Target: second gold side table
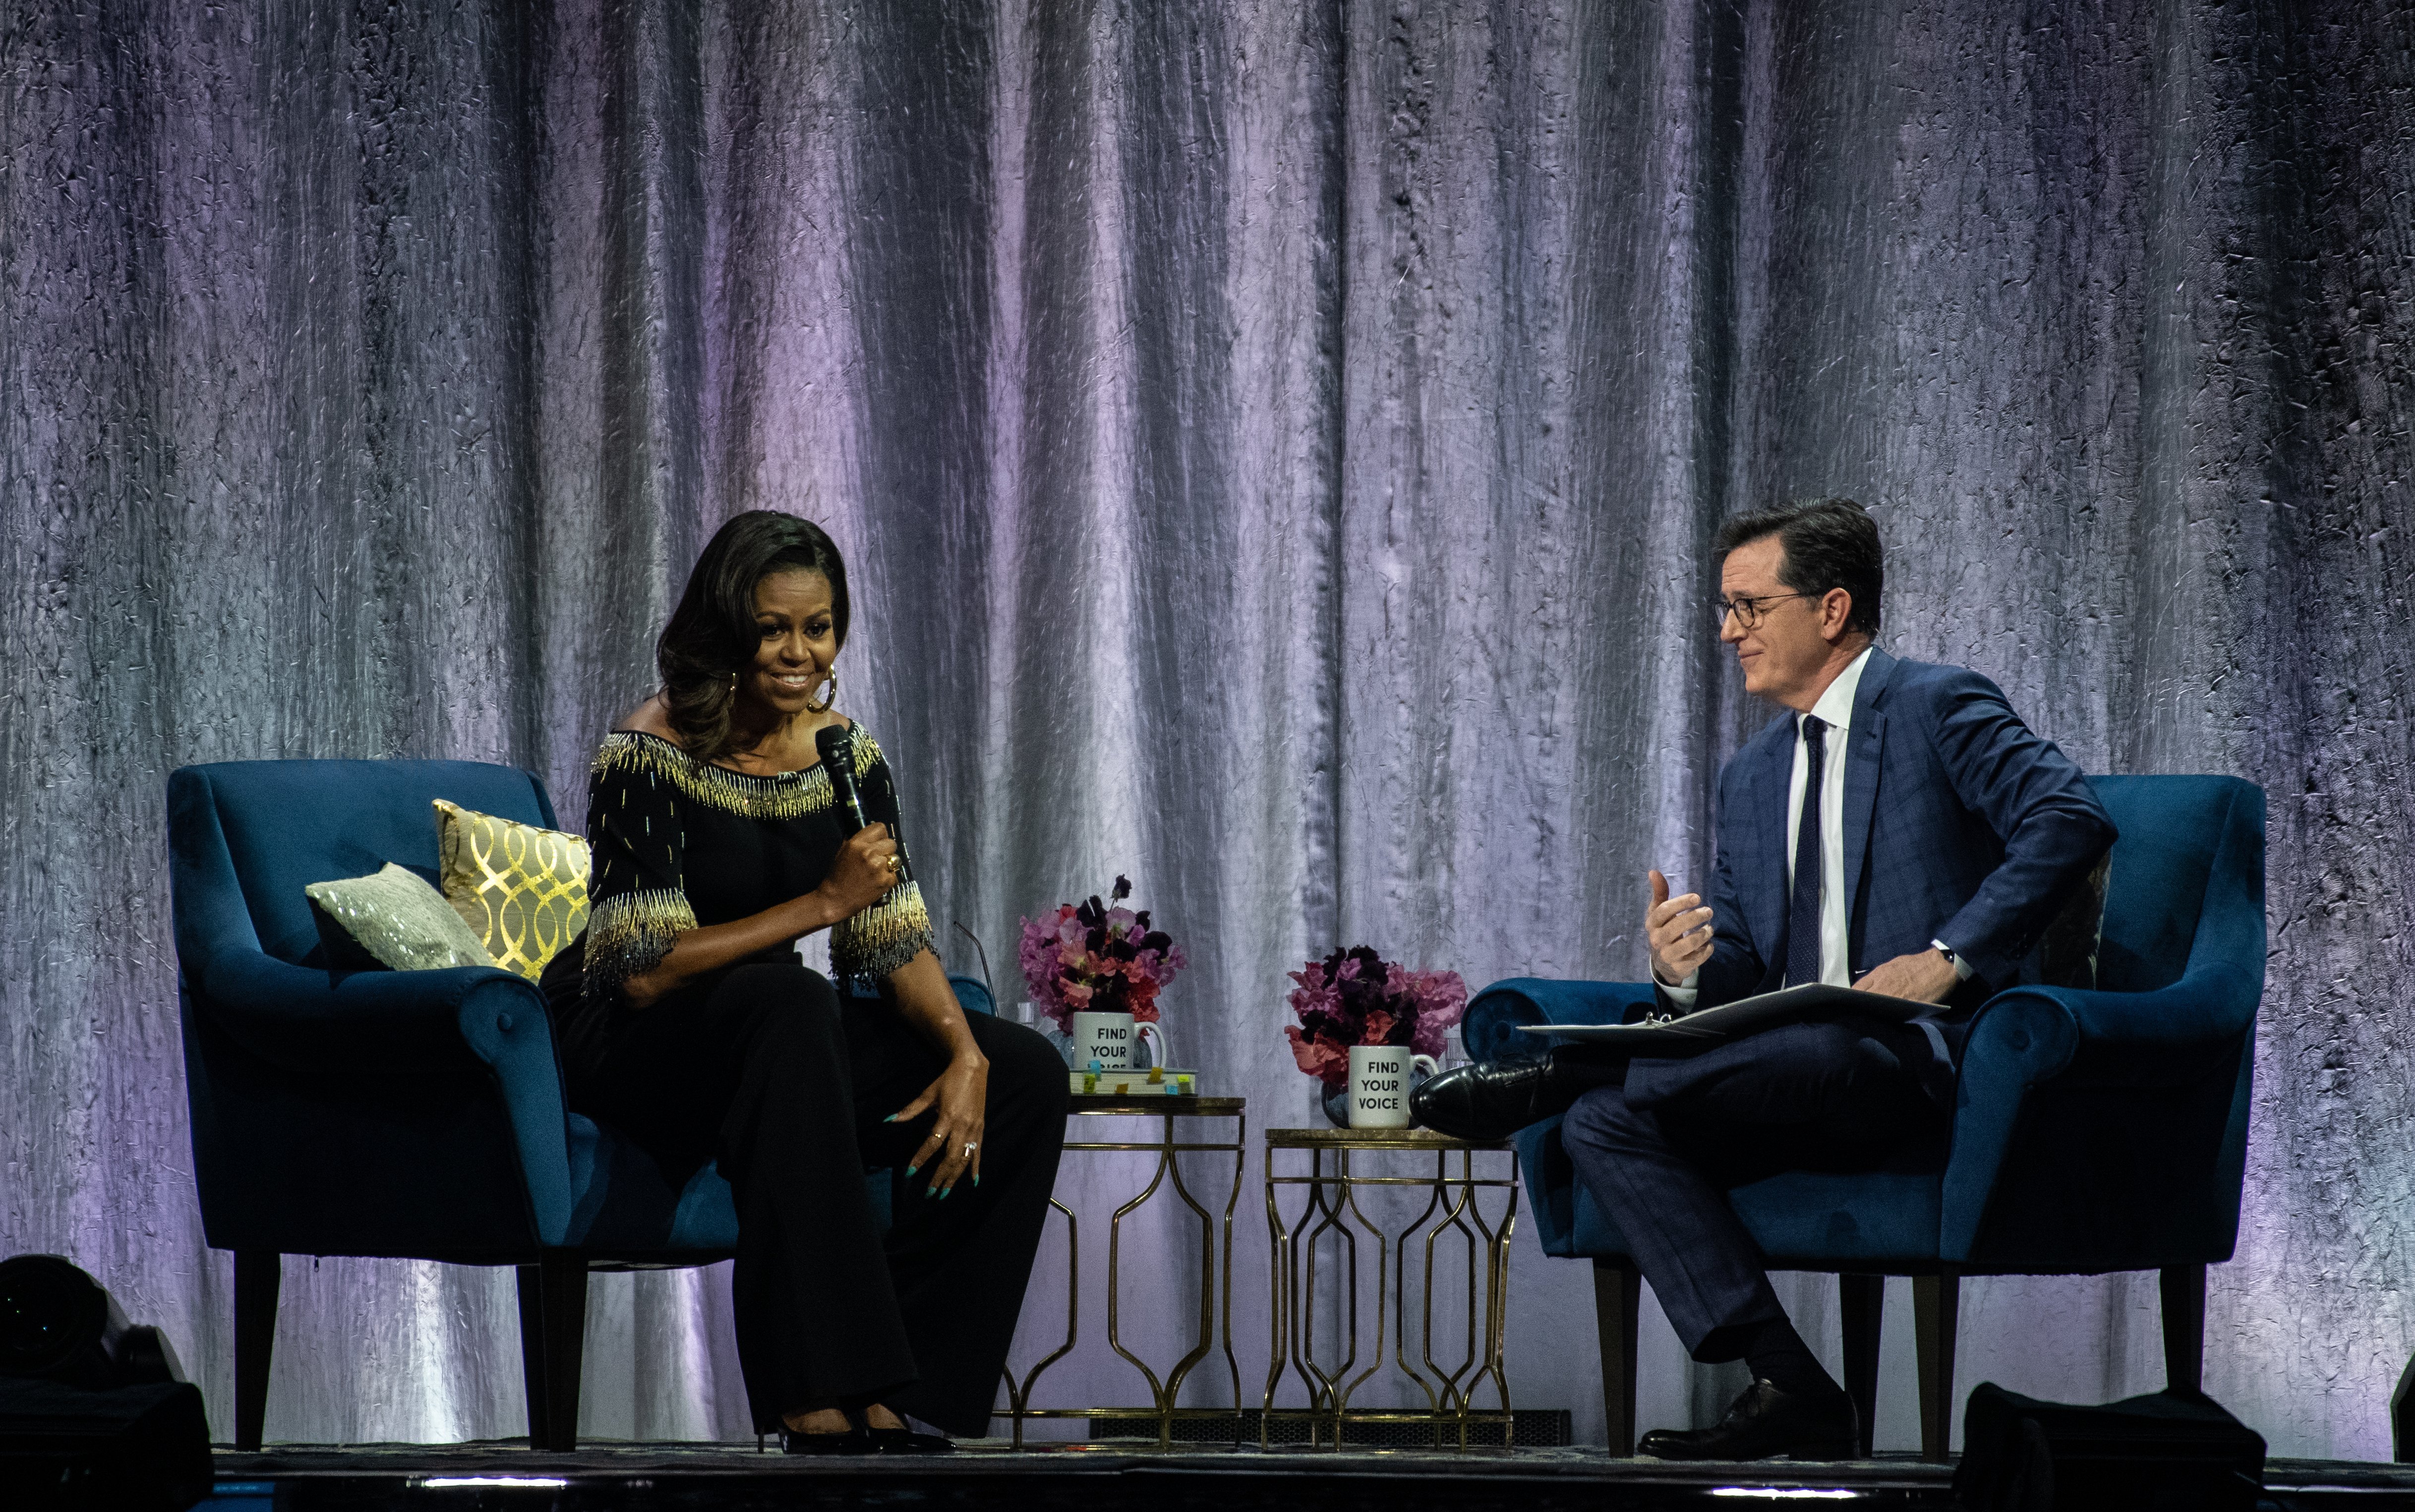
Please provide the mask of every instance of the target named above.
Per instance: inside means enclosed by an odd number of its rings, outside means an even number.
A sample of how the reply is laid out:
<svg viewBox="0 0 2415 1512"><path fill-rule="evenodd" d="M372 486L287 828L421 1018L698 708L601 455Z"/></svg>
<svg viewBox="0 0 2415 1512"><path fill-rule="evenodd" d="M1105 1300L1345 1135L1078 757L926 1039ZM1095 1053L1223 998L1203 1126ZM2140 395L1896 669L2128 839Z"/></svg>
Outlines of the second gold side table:
<svg viewBox="0 0 2415 1512"><path fill-rule="evenodd" d="M1468 1447L1471 1429L1498 1429L1505 1448L1514 1428L1503 1361L1508 1249L1518 1204L1517 1158L1511 1145L1471 1144L1422 1129L1272 1129L1266 1132L1265 1190L1270 1238L1272 1341L1261 1418L1262 1448L1276 1420L1305 1421L1312 1447L1327 1440L1338 1450L1351 1423L1430 1423L1436 1446ZM1464 1358L1448 1370L1434 1359L1434 1264L1437 1240L1449 1232L1464 1239L1468 1249ZM1311 1345L1318 1281L1315 1246L1329 1232L1341 1242L1343 1357L1329 1367L1316 1360ZM1381 1370L1387 1359L1387 1299L1391 1355L1397 1370L1423 1393L1425 1410L1353 1407L1352 1397ZM1424 1189L1423 1209L1394 1237L1369 1218L1358 1198L1362 1190L1387 1188ZM1358 1235L1375 1240L1375 1336L1364 1370L1359 1370ZM1421 1231L1424 1235L1419 1339L1422 1370L1409 1359L1408 1250ZM1307 1390L1306 1408L1277 1409L1274 1401L1287 1365ZM1308 1199L1296 1225L1285 1222L1278 1193L1304 1186ZM1307 1152L1306 1174L1277 1174L1277 1152ZM1478 1176L1474 1165L1478 1154L1506 1156L1507 1175ZM1506 1192L1498 1222L1488 1222L1478 1199L1487 1191ZM1432 1159L1431 1175L1382 1175L1403 1168L1400 1157ZM1478 1390L1490 1379L1498 1410L1476 1407Z"/></svg>
<svg viewBox="0 0 2415 1512"><path fill-rule="evenodd" d="M1154 1096L1120 1097L1075 1094L1068 1111L1076 1117L1145 1117L1160 1122L1159 1138L1140 1141L1066 1140L1065 1151L1154 1151L1159 1157L1145 1189L1117 1209L1110 1221L1105 1298L1107 1340L1114 1352L1140 1370L1152 1399L1149 1406L1042 1408L1029 1405L1042 1372L1072 1352L1077 1343L1080 1309L1078 1221L1073 1210L1052 1196L1050 1205L1067 1220L1067 1331L1064 1342L1017 1380L1011 1367L1005 1376L1014 1448L1022 1448L1026 1422L1045 1417L1153 1422L1161 1447L1170 1445L1175 1421L1212 1417L1231 1424L1237 1441L1240 1434L1239 1376L1231 1336L1231 1270L1233 1218L1244 1177L1246 1143L1244 1098ZM1162 1377L1121 1341L1118 1314L1121 1222L1170 1182L1174 1192L1200 1221L1200 1280L1197 1342ZM1220 1265L1218 1221L1187 1187L1175 1156L1192 1152L1230 1152L1234 1155L1233 1186L1222 1214ZM1214 1349L1221 1336L1222 1348L1236 1406L1229 1408L1183 1408L1178 1400L1186 1378ZM1177 1119L1228 1118L1235 1125L1230 1142L1178 1138Z"/></svg>

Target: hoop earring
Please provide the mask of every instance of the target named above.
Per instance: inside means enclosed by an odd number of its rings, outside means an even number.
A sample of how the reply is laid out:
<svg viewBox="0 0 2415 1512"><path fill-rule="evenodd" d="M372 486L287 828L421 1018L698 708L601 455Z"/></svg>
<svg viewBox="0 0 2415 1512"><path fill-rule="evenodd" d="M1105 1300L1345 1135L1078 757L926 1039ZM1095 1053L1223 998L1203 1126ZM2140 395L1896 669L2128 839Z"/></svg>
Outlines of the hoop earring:
<svg viewBox="0 0 2415 1512"><path fill-rule="evenodd" d="M820 703L816 704L809 698L806 705L807 711L817 715L826 712L834 705L838 685L838 679L833 666L827 676L826 696Z"/></svg>

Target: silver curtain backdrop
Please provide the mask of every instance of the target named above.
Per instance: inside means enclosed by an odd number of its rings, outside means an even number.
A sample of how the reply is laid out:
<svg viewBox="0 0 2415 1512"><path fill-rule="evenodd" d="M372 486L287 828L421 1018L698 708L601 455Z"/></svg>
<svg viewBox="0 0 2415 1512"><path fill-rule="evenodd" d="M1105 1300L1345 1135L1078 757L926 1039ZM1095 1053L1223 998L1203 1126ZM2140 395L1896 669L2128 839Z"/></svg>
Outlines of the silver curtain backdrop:
<svg viewBox="0 0 2415 1512"><path fill-rule="evenodd" d="M1981 669L2092 771L2243 773L2271 793L2271 961L2239 1257L2212 1274L2207 1385L2287 1453L2387 1457L2386 1397L2414 1341L2405 990L2415 930L2407 537L2415 397L2415 34L2403 5L2158 1L1971 6L1955 0L767 4L10 0L0 10L0 1250L68 1253L176 1340L229 1432L231 1262L203 1247L190 1178L163 849L163 779L183 762L306 756L478 757L535 769L577 825L592 742L649 688L650 640L699 544L732 511L769 504L822 519L851 555L858 608L845 700L891 751L937 920L966 924L1010 973L1015 920L1127 872L1194 963L1168 998L1177 1055L1250 1100L1255 1129L1316 1117L1280 1040L1285 969L1344 942L1464 974L1635 976L1644 868L1702 875L1716 766L1758 719L1711 639L1709 532L1731 511L1814 491L1870 502L1890 545L1889 644ZM289 1260L270 1437L445 1440L521 1430L517 1328L507 1273L354 1259ZM599 1281L591 1319L585 1425L605 1435L735 1436L744 1423L719 1274ZM1966 1292L1961 1381L2093 1400L2160 1385L2153 1285L2139 1278L1975 1281ZM1510 1325L1515 1393L1600 1434L1587 1276L1520 1241ZM1732 1375L1690 1368L1657 1320L1643 1360L1647 1422L1715 1411ZM1128 1314L1179 1316L1185 1230L1162 1221L1135 1238ZM1264 1238L1245 1194L1238 1243L1243 1395L1263 1380ZM1880 1443L1912 1444L1908 1300L1894 1288ZM1131 1396L1128 1368L1067 1365L1058 1400ZM1833 1292L1807 1277L1786 1293L1834 1359ZM1091 1212L1124 1179L1101 1161L1067 1171ZM1053 1250L1025 1333L1056 1326Z"/></svg>

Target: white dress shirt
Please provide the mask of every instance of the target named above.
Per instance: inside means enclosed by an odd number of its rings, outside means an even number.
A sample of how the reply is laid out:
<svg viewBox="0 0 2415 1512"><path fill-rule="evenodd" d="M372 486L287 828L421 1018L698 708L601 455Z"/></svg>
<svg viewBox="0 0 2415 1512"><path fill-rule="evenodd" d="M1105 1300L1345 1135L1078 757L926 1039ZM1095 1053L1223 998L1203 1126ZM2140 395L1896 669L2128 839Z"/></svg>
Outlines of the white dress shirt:
<svg viewBox="0 0 2415 1512"><path fill-rule="evenodd" d="M1852 985L1843 856L1843 801L1854 699L1872 648L1865 647L1827 686L1809 713L1828 726L1822 738L1822 781L1820 798L1820 841L1822 871L1820 981L1835 985ZM1790 777L1785 838L1790 899L1796 859L1793 852L1800 827L1808 762L1801 717L1794 718L1795 738ZM1691 1008L1697 993L1698 970L1680 986L1661 988L1677 1006Z"/></svg>

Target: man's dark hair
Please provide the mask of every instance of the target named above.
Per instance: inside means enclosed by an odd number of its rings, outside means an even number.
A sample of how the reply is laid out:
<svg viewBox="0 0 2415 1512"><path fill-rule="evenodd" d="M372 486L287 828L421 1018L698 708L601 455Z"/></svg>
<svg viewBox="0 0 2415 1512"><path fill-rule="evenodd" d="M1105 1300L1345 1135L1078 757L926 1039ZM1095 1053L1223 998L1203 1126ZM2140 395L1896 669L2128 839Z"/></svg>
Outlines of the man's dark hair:
<svg viewBox="0 0 2415 1512"><path fill-rule="evenodd" d="M1791 591L1820 596L1839 587L1850 593L1852 607L1846 628L1875 636L1880 625L1884 575L1882 550L1876 524L1861 503L1843 498L1818 498L1731 519L1718 529L1714 550L1720 559L1741 546L1776 534L1784 551L1779 579Z"/></svg>

